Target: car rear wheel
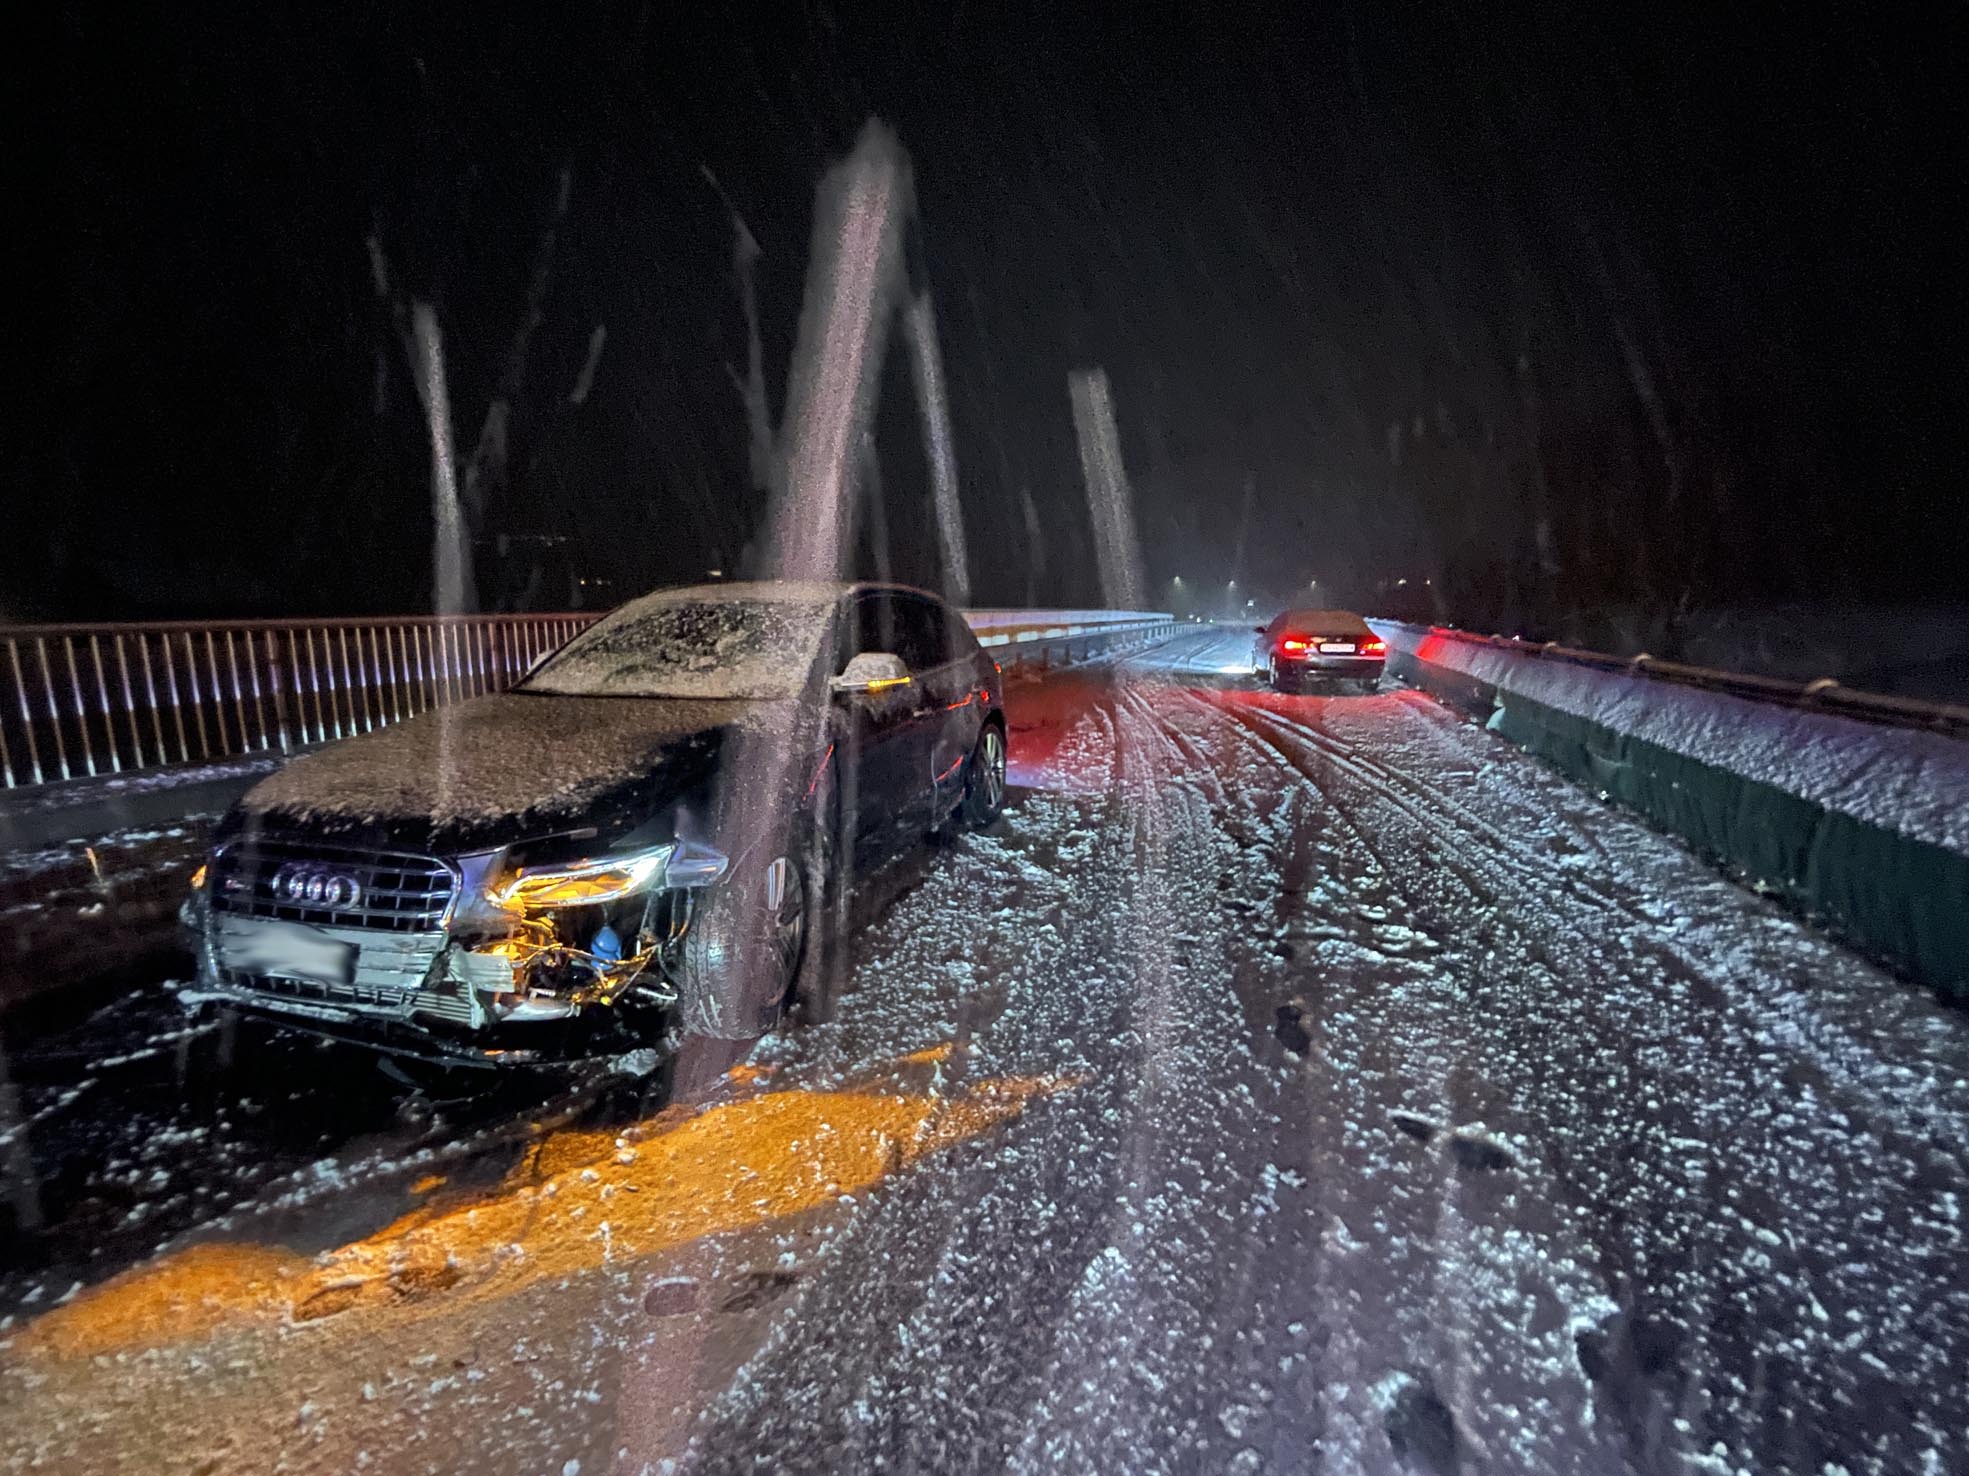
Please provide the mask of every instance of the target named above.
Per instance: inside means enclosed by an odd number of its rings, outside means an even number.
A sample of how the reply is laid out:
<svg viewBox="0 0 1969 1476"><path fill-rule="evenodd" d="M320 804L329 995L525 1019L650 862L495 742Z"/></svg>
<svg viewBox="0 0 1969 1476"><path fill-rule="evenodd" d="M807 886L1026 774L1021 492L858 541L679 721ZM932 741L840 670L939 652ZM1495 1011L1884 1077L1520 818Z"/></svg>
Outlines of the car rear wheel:
<svg viewBox="0 0 1969 1476"><path fill-rule="evenodd" d="M1003 730L994 722L987 722L981 732L966 770L964 797L960 806L960 817L967 827L977 829L990 825L1002 813L1007 787L1006 741Z"/></svg>
<svg viewBox="0 0 1969 1476"><path fill-rule="evenodd" d="M1291 680L1282 662L1275 656L1270 659L1269 668L1269 683L1273 690L1283 692L1287 690Z"/></svg>
<svg viewBox="0 0 1969 1476"><path fill-rule="evenodd" d="M809 958L818 887L809 883L809 847L789 846L769 861L729 877L706 894L684 935L677 1007L683 1033L729 1040L751 1039L773 1028L786 1005L797 998L806 1003L801 978Z"/></svg>

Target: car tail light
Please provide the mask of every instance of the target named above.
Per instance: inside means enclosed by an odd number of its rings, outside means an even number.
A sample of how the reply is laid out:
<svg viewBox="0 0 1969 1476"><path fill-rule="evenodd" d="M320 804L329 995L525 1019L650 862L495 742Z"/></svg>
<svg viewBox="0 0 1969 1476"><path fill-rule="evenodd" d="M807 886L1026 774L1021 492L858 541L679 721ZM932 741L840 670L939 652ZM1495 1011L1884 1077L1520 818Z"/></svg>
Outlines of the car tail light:
<svg viewBox="0 0 1969 1476"><path fill-rule="evenodd" d="M1306 639L1295 636L1287 636L1280 639L1279 648L1281 652L1290 653L1296 652L1303 653L1308 649L1308 643Z"/></svg>
<svg viewBox="0 0 1969 1476"><path fill-rule="evenodd" d="M1385 640L1370 639L1360 643L1359 652L1364 655L1385 655L1387 648Z"/></svg>

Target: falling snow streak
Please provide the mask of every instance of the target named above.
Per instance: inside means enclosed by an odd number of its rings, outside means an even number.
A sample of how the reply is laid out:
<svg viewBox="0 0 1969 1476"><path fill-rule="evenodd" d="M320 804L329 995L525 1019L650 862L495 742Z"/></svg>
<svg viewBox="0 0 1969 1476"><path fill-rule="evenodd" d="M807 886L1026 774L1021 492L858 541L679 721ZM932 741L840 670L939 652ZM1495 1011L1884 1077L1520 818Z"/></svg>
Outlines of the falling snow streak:
<svg viewBox="0 0 1969 1476"><path fill-rule="evenodd" d="M926 456L931 471L943 565L944 591L958 605L969 603L970 582L950 413L933 303L927 290L914 297L905 312L905 326L924 431Z"/></svg>
<svg viewBox="0 0 1969 1476"><path fill-rule="evenodd" d="M890 315L901 273L901 230L911 192L908 159L892 132L873 119L864 128L852 155L828 171L819 188L805 299L789 391L784 471L773 519L774 575L793 578L837 578L847 547L852 501L846 494L864 429L871 421Z"/></svg>
<svg viewBox="0 0 1969 1476"><path fill-rule="evenodd" d="M1138 608L1144 601L1144 575L1128 483L1121 456L1108 377L1103 368L1070 372L1069 387L1074 421L1092 519L1103 594L1108 606L1119 609Z"/></svg>
<svg viewBox="0 0 1969 1476"><path fill-rule="evenodd" d="M434 308L420 301L413 309L414 333L430 438L434 539L434 611L441 615L464 614L476 605L471 571L466 559L455 469L451 415L441 333Z"/></svg>
<svg viewBox="0 0 1969 1476"><path fill-rule="evenodd" d="M430 437L433 510L435 612L441 616L462 614L476 604L465 541L457 486L450 405L441 334L434 307L421 301L413 308L413 329ZM453 720L448 707L438 715L439 737L435 751L435 787L442 796L448 794L453 772L451 742ZM441 644L447 632L441 624L431 634Z"/></svg>
<svg viewBox="0 0 1969 1476"><path fill-rule="evenodd" d="M784 579L838 580L852 551L856 480L869 446L886 338L902 278L902 232L912 192L908 157L891 131L871 118L849 157L830 169L819 184L801 325L792 369L779 472L768 525L772 530L769 576ZM744 889L775 858L793 856L797 843L783 807L771 799L805 782L798 738L776 728L749 744L723 769L718 800L728 852L736 858L731 885ZM684 1009L698 1032L740 1038L756 1029L756 974L742 958L725 970L713 993Z"/></svg>

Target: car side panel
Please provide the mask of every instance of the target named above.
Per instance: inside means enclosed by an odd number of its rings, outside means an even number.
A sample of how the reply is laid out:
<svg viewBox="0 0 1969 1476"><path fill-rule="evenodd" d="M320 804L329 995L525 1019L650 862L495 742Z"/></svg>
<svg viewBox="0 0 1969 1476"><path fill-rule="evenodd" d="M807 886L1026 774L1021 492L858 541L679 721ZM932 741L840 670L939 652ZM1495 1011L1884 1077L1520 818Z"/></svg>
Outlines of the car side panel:
<svg viewBox="0 0 1969 1476"><path fill-rule="evenodd" d="M906 832L920 829L927 803L925 714L915 683L883 692L855 695L844 700L837 754L844 829L851 833L859 850L881 845Z"/></svg>
<svg viewBox="0 0 1969 1476"><path fill-rule="evenodd" d="M919 833L928 822L931 792L932 703L925 684L913 669L911 682L882 692L853 695L844 700L846 755L843 798L860 848L880 848L900 837ZM851 617L851 634L841 661L865 651L889 651L909 663L908 637L898 597L884 593L862 595L856 602Z"/></svg>
<svg viewBox="0 0 1969 1476"><path fill-rule="evenodd" d="M936 719L930 754L934 815L940 821L961 801L966 780L965 765L974 750L991 702L991 690L975 659L964 659L949 663L933 674L928 684Z"/></svg>

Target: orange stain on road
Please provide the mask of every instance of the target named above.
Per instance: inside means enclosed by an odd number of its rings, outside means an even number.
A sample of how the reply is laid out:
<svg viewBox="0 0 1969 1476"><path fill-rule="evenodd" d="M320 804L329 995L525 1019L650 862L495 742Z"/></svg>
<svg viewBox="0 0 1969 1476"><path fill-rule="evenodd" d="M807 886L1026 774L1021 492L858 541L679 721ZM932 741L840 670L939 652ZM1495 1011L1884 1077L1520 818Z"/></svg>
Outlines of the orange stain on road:
<svg viewBox="0 0 1969 1476"><path fill-rule="evenodd" d="M1070 1078L1042 1077L981 1082L955 1097L863 1087L833 1091L774 1090L695 1113L666 1113L629 1132L564 1131L544 1139L495 1189L443 1203L438 1195L380 1231L313 1259L255 1244L211 1243L188 1247L108 1281L40 1317L16 1337L16 1351L72 1358L206 1340L230 1327L254 1323L316 1324L351 1313L363 1316L411 1315L459 1300L507 1296L535 1282L635 1260L709 1235L741 1229L821 1206L1019 1115L1029 1101L1073 1086ZM894 1064L920 1064L928 1052Z"/></svg>

